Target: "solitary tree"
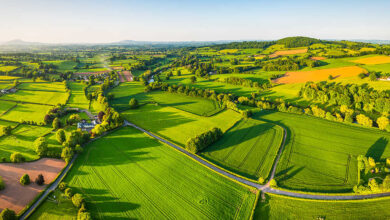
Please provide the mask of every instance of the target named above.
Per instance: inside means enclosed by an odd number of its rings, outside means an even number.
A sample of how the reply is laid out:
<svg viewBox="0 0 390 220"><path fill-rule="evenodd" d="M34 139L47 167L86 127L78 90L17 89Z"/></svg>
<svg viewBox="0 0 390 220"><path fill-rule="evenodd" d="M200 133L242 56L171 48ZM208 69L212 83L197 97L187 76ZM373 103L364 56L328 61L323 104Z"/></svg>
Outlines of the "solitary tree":
<svg viewBox="0 0 390 220"><path fill-rule="evenodd" d="M38 155L39 156L43 156L47 153L48 147L48 145L44 137L41 137L37 139L34 142L34 144L35 150Z"/></svg>
<svg viewBox="0 0 390 220"><path fill-rule="evenodd" d="M2 130L0 134L0 135L3 134L3 135L7 135L7 136L11 134L11 130L12 130L11 126L4 126L3 128L2 126Z"/></svg>
<svg viewBox="0 0 390 220"><path fill-rule="evenodd" d="M75 207L80 208L82 204L83 202L84 204L84 199L82 195L78 193L77 193L73 195L72 199L72 203L73 203Z"/></svg>
<svg viewBox="0 0 390 220"><path fill-rule="evenodd" d="M61 127L61 123L59 119L57 118L56 117L53 121L52 125L53 129L57 129Z"/></svg>
<svg viewBox="0 0 390 220"><path fill-rule="evenodd" d="M0 217L0 219L5 220L15 220L17 219L16 214L14 211L7 208L6 208L1 212Z"/></svg>
<svg viewBox="0 0 390 220"><path fill-rule="evenodd" d="M132 98L129 103L130 108L133 109L137 108L138 106L138 101L134 98Z"/></svg>
<svg viewBox="0 0 390 220"><path fill-rule="evenodd" d="M38 185L43 185L44 183L44 178L42 174L39 174L35 180L35 183Z"/></svg>
<svg viewBox="0 0 390 220"><path fill-rule="evenodd" d="M64 130L63 129L59 129L56 133L56 137L58 142L61 144L66 140L66 135Z"/></svg>
<svg viewBox="0 0 390 220"><path fill-rule="evenodd" d="M28 174L25 174L21 177L20 182L22 185L26 185L30 184L30 178Z"/></svg>
<svg viewBox="0 0 390 220"><path fill-rule="evenodd" d="M10 157L10 161L14 163L23 162L25 160L23 156L19 153L17 152L13 152L15 153L12 153Z"/></svg>
<svg viewBox="0 0 390 220"><path fill-rule="evenodd" d="M192 76L190 77L191 83L195 83L197 79L195 76Z"/></svg>

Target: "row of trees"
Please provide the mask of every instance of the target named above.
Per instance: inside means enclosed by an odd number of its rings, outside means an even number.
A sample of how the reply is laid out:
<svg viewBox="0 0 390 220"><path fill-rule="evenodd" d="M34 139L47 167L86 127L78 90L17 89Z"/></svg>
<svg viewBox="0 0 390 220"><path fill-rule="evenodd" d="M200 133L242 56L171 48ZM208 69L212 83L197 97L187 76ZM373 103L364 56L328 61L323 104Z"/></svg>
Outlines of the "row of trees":
<svg viewBox="0 0 390 220"><path fill-rule="evenodd" d="M261 66L263 70L268 71L295 71L300 69L304 67L315 67L320 66L321 62L313 60L306 58L300 58L284 57L278 59L272 60L264 63L260 63L257 65ZM260 62L262 61L257 61Z"/></svg>
<svg viewBox="0 0 390 220"><path fill-rule="evenodd" d="M274 84L270 81L262 81L264 82L260 84L259 82L253 82L252 80L239 77L234 77L230 76L232 77L228 77L220 79L221 82L230 84L235 85L239 85L241 86L254 88L265 89L271 88L273 85Z"/></svg>
<svg viewBox="0 0 390 220"><path fill-rule="evenodd" d="M195 154L209 146L217 141L222 137L223 133L221 129L219 128L213 128L211 130L201 134L189 139L186 143L186 150Z"/></svg>

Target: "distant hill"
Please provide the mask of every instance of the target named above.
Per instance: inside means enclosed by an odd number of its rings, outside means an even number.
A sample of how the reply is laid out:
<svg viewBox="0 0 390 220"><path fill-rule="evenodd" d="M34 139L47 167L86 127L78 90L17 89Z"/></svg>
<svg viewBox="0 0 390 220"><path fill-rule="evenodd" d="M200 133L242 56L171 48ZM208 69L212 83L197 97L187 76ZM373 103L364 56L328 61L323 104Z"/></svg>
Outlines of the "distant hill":
<svg viewBox="0 0 390 220"><path fill-rule="evenodd" d="M4 42L0 45L18 46L35 45L45 45L45 43L36 42L32 42L24 41L20 39L14 39L16 40L6 41L8 42Z"/></svg>
<svg viewBox="0 0 390 220"><path fill-rule="evenodd" d="M289 48L300 47L309 46L316 43L321 43L321 40L313 38L307 37L298 36L296 37L287 37L276 41L277 44L284 44L286 48L287 47Z"/></svg>

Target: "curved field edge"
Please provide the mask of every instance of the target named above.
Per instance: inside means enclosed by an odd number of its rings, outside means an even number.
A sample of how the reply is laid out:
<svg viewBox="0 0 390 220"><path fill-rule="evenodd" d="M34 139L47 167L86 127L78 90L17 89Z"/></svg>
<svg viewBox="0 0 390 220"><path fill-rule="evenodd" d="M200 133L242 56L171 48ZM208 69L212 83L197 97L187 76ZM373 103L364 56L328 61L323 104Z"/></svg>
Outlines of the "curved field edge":
<svg viewBox="0 0 390 220"><path fill-rule="evenodd" d="M252 119L243 119L237 123L225 133L221 139L201 153L202 157L222 167L249 179L257 182L260 177L264 179L268 178L279 150L282 144L284 131L282 127L273 123Z"/></svg>
<svg viewBox="0 0 390 220"><path fill-rule="evenodd" d="M66 179L70 186L86 195L92 211L97 218L204 218L213 219L228 218L249 219L256 195L247 188L214 173L184 156L178 152L132 128L123 128L87 146L86 152L80 155Z"/></svg>
<svg viewBox="0 0 390 220"><path fill-rule="evenodd" d="M264 202L261 197L258 200L254 214L253 219L259 219L263 220L272 219L315 219L319 218L328 219L386 219L390 218L390 211L388 207L390 204L390 198L381 198L361 200L344 200L340 201L320 200L304 199L278 195L274 194L266 194Z"/></svg>
<svg viewBox="0 0 390 220"><path fill-rule="evenodd" d="M304 115L267 111L263 111L255 114L255 118L275 123L285 127L287 131L286 145L284 149L277 167L275 178L280 188L289 190L319 193L347 193L352 191L352 187L357 184L358 178L357 160L356 159L358 155L364 155L371 156L378 160L388 157L390 153L389 143L390 135L375 129L369 129L358 126L339 123Z"/></svg>

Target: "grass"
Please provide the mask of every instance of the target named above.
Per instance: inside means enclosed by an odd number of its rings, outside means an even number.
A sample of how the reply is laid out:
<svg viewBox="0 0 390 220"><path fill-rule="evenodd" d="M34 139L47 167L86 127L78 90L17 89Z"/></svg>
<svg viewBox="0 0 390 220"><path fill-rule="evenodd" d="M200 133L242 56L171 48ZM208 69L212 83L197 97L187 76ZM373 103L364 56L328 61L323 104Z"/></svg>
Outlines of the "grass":
<svg viewBox="0 0 390 220"><path fill-rule="evenodd" d="M235 124L241 117L241 115L231 110L225 110L211 117L202 117L170 107L164 107L148 104L134 110L129 110L121 113L127 120L136 124L143 128L153 132L179 145L184 146L188 139L211 129L214 127L218 127L225 131Z"/></svg>
<svg viewBox="0 0 390 220"><path fill-rule="evenodd" d="M13 129L10 136L6 136L0 137L0 158L6 158L7 161L9 161L10 155L14 152L18 152L22 154L26 159L26 161L37 160L39 157L35 152L34 148L33 143L37 138L47 133L51 132L52 129L48 127L35 126L29 125L19 125L17 128ZM56 150L56 151L61 149L61 145L58 144L58 142L50 141L50 137L47 137L47 140L49 140L49 144L48 146L50 150Z"/></svg>
<svg viewBox="0 0 390 220"><path fill-rule="evenodd" d="M192 75L184 75L180 76L175 76L170 78L170 80L166 81L170 84L175 84L188 85L192 87L196 87L198 88L214 90L214 91L219 92L235 94L238 96L247 96L249 97L253 92L257 92L259 90L255 88L245 87L244 87L237 85L233 85L219 82L212 80L208 80L198 77L196 83L191 83L190 76ZM217 76L212 76L215 77L219 77Z"/></svg>
<svg viewBox="0 0 390 220"><path fill-rule="evenodd" d="M68 107L74 107L82 109L88 109L89 107L89 101L85 96L84 90L82 89L86 86L82 84L74 82L70 82L69 85L69 87L71 91L71 95L67 104Z"/></svg>
<svg viewBox="0 0 390 220"><path fill-rule="evenodd" d="M77 215L77 210L72 203L72 201L65 196L62 192L57 189L52 193L48 196L48 197L33 213L28 219L33 220L39 219L62 220L72 220L76 219Z"/></svg>
<svg viewBox="0 0 390 220"><path fill-rule="evenodd" d="M11 80L19 79L21 77L9 76L0 75L0 80L8 80L6 81Z"/></svg>
<svg viewBox="0 0 390 220"><path fill-rule="evenodd" d="M57 105L58 104L65 104L68 94L64 92L41 91L23 90L18 90L17 92L4 95L0 97L0 100L7 100L21 102L27 102L43 104Z"/></svg>
<svg viewBox="0 0 390 220"><path fill-rule="evenodd" d="M369 129L354 125L350 125L337 122L333 122L318 118L302 115L268 111L263 111L256 113L255 118L279 124L287 129L287 135L286 144L275 175L278 186L289 189L306 191L323 192L350 192L353 186L357 184L358 178L357 163L356 159L358 155L372 156L377 161L386 158L390 156L390 150L389 146L390 134L376 129Z"/></svg>
<svg viewBox="0 0 390 220"><path fill-rule="evenodd" d="M65 92L65 87L63 83L53 82L49 82L51 83L22 83L17 86L18 89L34 90L45 91L64 92Z"/></svg>
<svg viewBox="0 0 390 220"><path fill-rule="evenodd" d="M192 97L176 93L171 93L160 91L156 91L145 93L143 87L138 83L130 82L128 83L123 83L119 86L110 91L115 95L115 99L111 103L117 110L121 111L129 109L129 102L131 98L136 98L138 102L142 104L152 102L156 102L164 106L168 106L172 107L195 114L208 116L213 114L221 110L221 107L219 103L213 100L196 97Z"/></svg>
<svg viewBox="0 0 390 220"><path fill-rule="evenodd" d="M34 121L38 123L44 122L44 116L46 115L47 111L51 109L52 108L51 106L35 104L22 104L18 103L17 106L7 113L0 116L0 119L8 120L17 122L28 121Z"/></svg>
<svg viewBox="0 0 390 220"><path fill-rule="evenodd" d="M321 219L338 219L342 220L353 219L390 219L390 212L388 208L390 204L390 198L385 198L350 201L327 201L304 199L294 198L271 194L269 194L265 202L258 202L253 219L257 220L278 219L319 219L318 217L322 217Z"/></svg>
<svg viewBox="0 0 390 220"><path fill-rule="evenodd" d="M88 207L94 218L115 219L133 218L148 219L234 219L249 219L254 202L255 195L246 188L236 183L229 181L183 155L175 150L148 137L133 128L127 127L115 132L90 144L84 153L79 157L65 180L76 191L80 191L87 197Z"/></svg>
<svg viewBox="0 0 390 220"><path fill-rule="evenodd" d="M17 66L0 66L0 71L3 72L10 72L18 68Z"/></svg>
<svg viewBox="0 0 390 220"><path fill-rule="evenodd" d="M260 177L267 178L271 169L281 143L283 134L282 128L274 124L251 119L246 119L241 121L226 133L224 135L221 140L206 149L201 155L209 160L213 161L213 162L242 175L256 180Z"/></svg>
<svg viewBox="0 0 390 220"><path fill-rule="evenodd" d="M0 116L7 112L9 110L17 104L13 102L4 101L0 101Z"/></svg>

